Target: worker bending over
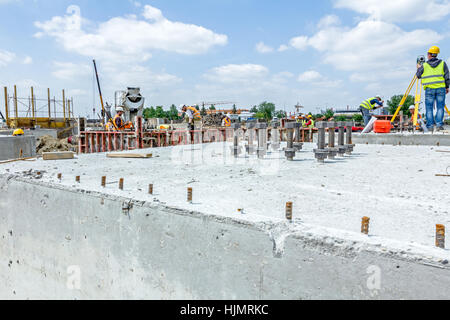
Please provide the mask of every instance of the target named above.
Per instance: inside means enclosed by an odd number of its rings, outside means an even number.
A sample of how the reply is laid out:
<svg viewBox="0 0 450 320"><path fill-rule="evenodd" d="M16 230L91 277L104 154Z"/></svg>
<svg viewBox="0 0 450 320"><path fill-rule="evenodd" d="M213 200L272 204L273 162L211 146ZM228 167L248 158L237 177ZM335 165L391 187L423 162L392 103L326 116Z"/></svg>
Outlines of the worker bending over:
<svg viewBox="0 0 450 320"><path fill-rule="evenodd" d="M436 126L436 131L440 131L444 130L443 124L444 116L444 112L446 96L449 92L450 80L449 70L446 62L437 58L438 54L440 54L440 47L434 46L428 50L428 61L422 65L418 64L417 67L417 78L422 79L422 84L425 90L426 120L426 125L429 130L433 131L435 124ZM435 118L434 116L434 108L435 102L437 110Z"/></svg>
<svg viewBox="0 0 450 320"><path fill-rule="evenodd" d="M117 113L112 121L114 122L112 124L110 120L106 126L108 131L118 130L121 131L128 129L132 129L133 127L132 123L130 122L125 122L123 118L122 118L124 114L124 109L121 107L117 107L116 110Z"/></svg>
<svg viewBox="0 0 450 320"><path fill-rule="evenodd" d="M187 116L189 120L189 129L192 131L196 130L195 129L194 120L197 119L201 119L201 117L200 113L196 108L189 106L183 105L181 108L181 109L183 113L182 118L183 118Z"/></svg>
<svg viewBox="0 0 450 320"><path fill-rule="evenodd" d="M379 94L375 97L364 100L361 104L359 109L363 116L364 122L366 127L368 125L372 117L372 110L375 110L384 107L384 102Z"/></svg>
<svg viewBox="0 0 450 320"><path fill-rule="evenodd" d="M312 115L308 115L304 121L303 119L302 126L305 128L310 128L310 129L315 127L315 121L313 119Z"/></svg>
<svg viewBox="0 0 450 320"><path fill-rule="evenodd" d="M227 113L224 117L222 125L226 127L231 127L231 119Z"/></svg>

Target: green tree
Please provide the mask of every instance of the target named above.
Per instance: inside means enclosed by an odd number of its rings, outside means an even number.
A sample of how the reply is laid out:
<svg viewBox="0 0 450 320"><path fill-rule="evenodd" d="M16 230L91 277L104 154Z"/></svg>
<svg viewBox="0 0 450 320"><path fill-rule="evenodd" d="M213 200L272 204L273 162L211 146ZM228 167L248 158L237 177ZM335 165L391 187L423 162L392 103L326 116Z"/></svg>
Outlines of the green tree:
<svg viewBox="0 0 450 320"><path fill-rule="evenodd" d="M354 122L358 123L362 123L364 121L363 118L362 114L355 114L352 119L353 119Z"/></svg>
<svg viewBox="0 0 450 320"><path fill-rule="evenodd" d="M262 102L258 107L258 112L256 116L260 119L264 119L268 121L272 119L275 112L276 107L275 104L265 101L266 102Z"/></svg>
<svg viewBox="0 0 450 320"><path fill-rule="evenodd" d="M232 114L237 114L237 109L235 104L234 103L232 110Z"/></svg>
<svg viewBox="0 0 450 320"><path fill-rule="evenodd" d="M213 111L216 110L215 106L213 105L211 105L209 109L209 110Z"/></svg>
<svg viewBox="0 0 450 320"><path fill-rule="evenodd" d="M341 116L337 116L335 117L335 121L347 121L348 119L348 117L344 115L339 115Z"/></svg>
<svg viewBox="0 0 450 320"><path fill-rule="evenodd" d="M396 95L392 97L391 98L387 103L389 111L390 114L394 114L399 106L401 101L403 97L403 95ZM415 100L414 96L410 95L409 95L401 109L406 116L411 116L411 114L409 111L409 107L414 104Z"/></svg>
<svg viewBox="0 0 450 320"><path fill-rule="evenodd" d="M285 111L281 110L275 112L275 117L276 117L280 119L282 119L287 117L287 113Z"/></svg>
<svg viewBox="0 0 450 320"><path fill-rule="evenodd" d="M334 111L331 109L327 109L324 115L326 118L328 120L334 117Z"/></svg>
<svg viewBox="0 0 450 320"><path fill-rule="evenodd" d="M258 111L258 107L256 105L254 106L253 107L250 111L251 113L255 113L255 115Z"/></svg>
<svg viewBox="0 0 450 320"><path fill-rule="evenodd" d="M157 106L155 110L155 117L158 118L167 118L167 114L164 110L162 106Z"/></svg>
<svg viewBox="0 0 450 320"><path fill-rule="evenodd" d="M179 118L179 114L178 110L176 106L172 104L167 114L168 115L168 119L173 120L178 120Z"/></svg>
<svg viewBox="0 0 450 320"><path fill-rule="evenodd" d="M207 114L207 112L205 106L203 106L200 113L202 117L206 116Z"/></svg>
<svg viewBox="0 0 450 320"><path fill-rule="evenodd" d="M156 112L154 107L149 107L151 108L145 108L143 112L143 116L145 119L149 119L157 117L156 116Z"/></svg>

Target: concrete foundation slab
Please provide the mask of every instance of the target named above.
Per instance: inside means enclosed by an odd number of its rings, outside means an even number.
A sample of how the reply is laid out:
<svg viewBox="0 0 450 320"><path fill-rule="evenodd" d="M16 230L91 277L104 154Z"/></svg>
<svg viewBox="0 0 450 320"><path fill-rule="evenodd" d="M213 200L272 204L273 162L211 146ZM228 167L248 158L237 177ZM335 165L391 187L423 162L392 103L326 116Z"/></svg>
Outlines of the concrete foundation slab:
<svg viewBox="0 0 450 320"><path fill-rule="evenodd" d="M0 160L6 160L15 159L21 157L32 157L36 155L36 144L34 136L20 136L16 137L10 136L0 136Z"/></svg>
<svg viewBox="0 0 450 320"><path fill-rule="evenodd" d="M440 146L450 146L450 134L425 134L421 133L413 134L380 134L370 133L368 134L353 134L353 142L357 144L374 144L397 145L411 145Z"/></svg>
<svg viewBox="0 0 450 320"><path fill-rule="evenodd" d="M39 160L31 162L16 162L0 166L0 260L8 262L0 265L0 297L10 298L117 299L379 299L446 299L450 293L450 251L435 247L435 224L450 224L449 215L450 201L445 191L450 181L434 175L445 171L449 164L445 147L360 145L351 156L318 165L314 159L313 144L305 144L303 151L292 161L288 161L278 152L269 152L263 161L254 156L242 155L236 158L229 153L230 143L213 143L205 145L182 146L138 151L155 154L153 159L108 159L105 154L88 154L62 163ZM360 233L362 216L371 217L369 236ZM289 201L294 203L292 223L285 220L285 204ZM194 188L192 204L186 201L186 187ZM119 190L118 181L125 178L124 190ZM148 184L153 184L153 194L148 194ZM105 186L100 185L103 176L107 177ZM75 182L75 176L80 176L80 183Z"/></svg>

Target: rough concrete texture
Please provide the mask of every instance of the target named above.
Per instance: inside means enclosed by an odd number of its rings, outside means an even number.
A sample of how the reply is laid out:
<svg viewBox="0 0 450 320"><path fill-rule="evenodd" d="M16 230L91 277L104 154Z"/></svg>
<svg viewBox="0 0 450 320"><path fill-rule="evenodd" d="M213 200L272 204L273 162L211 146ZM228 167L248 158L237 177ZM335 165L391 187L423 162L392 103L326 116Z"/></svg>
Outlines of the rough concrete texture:
<svg viewBox="0 0 450 320"><path fill-rule="evenodd" d="M360 144L370 144L403 145L416 146L420 145L429 146L450 146L450 134L444 134L440 133L432 134L426 133L428 134L418 133L414 134L410 133L398 134L382 134L370 133L368 134L353 134L353 143Z"/></svg>
<svg viewBox="0 0 450 320"><path fill-rule="evenodd" d="M0 298L5 299L281 299L447 299L450 294L450 270L448 264L439 259L443 250L436 249L428 256L410 253L421 251L419 247L400 250L375 241L371 244L362 245L362 235L347 235L343 237L329 237L325 228L319 234L298 222L252 222L172 208L153 201L136 201L126 198L7 175L0 175L0 282Z"/></svg>
<svg viewBox="0 0 450 320"><path fill-rule="evenodd" d="M43 136L49 135L55 138L57 138L58 134L58 130L56 129L44 129L40 128L40 129L29 130L24 130L26 136L27 135L33 136L37 139ZM12 135L14 131L15 130L10 129L8 130L4 130L0 131L0 135Z"/></svg>
<svg viewBox="0 0 450 320"><path fill-rule="evenodd" d="M36 141L34 136L20 136L16 137L10 136L0 136L0 160L7 160L19 158L22 150L22 157L32 157L36 155Z"/></svg>

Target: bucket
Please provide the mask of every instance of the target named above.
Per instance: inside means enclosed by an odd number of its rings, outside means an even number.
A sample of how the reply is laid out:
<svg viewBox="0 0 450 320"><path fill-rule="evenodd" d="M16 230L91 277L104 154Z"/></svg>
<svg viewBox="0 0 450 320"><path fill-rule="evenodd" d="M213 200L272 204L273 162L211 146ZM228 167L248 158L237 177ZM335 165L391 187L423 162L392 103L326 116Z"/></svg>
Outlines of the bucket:
<svg viewBox="0 0 450 320"><path fill-rule="evenodd" d="M390 133L391 131L392 126L390 121L382 120L376 120L374 126L374 132L377 133Z"/></svg>

